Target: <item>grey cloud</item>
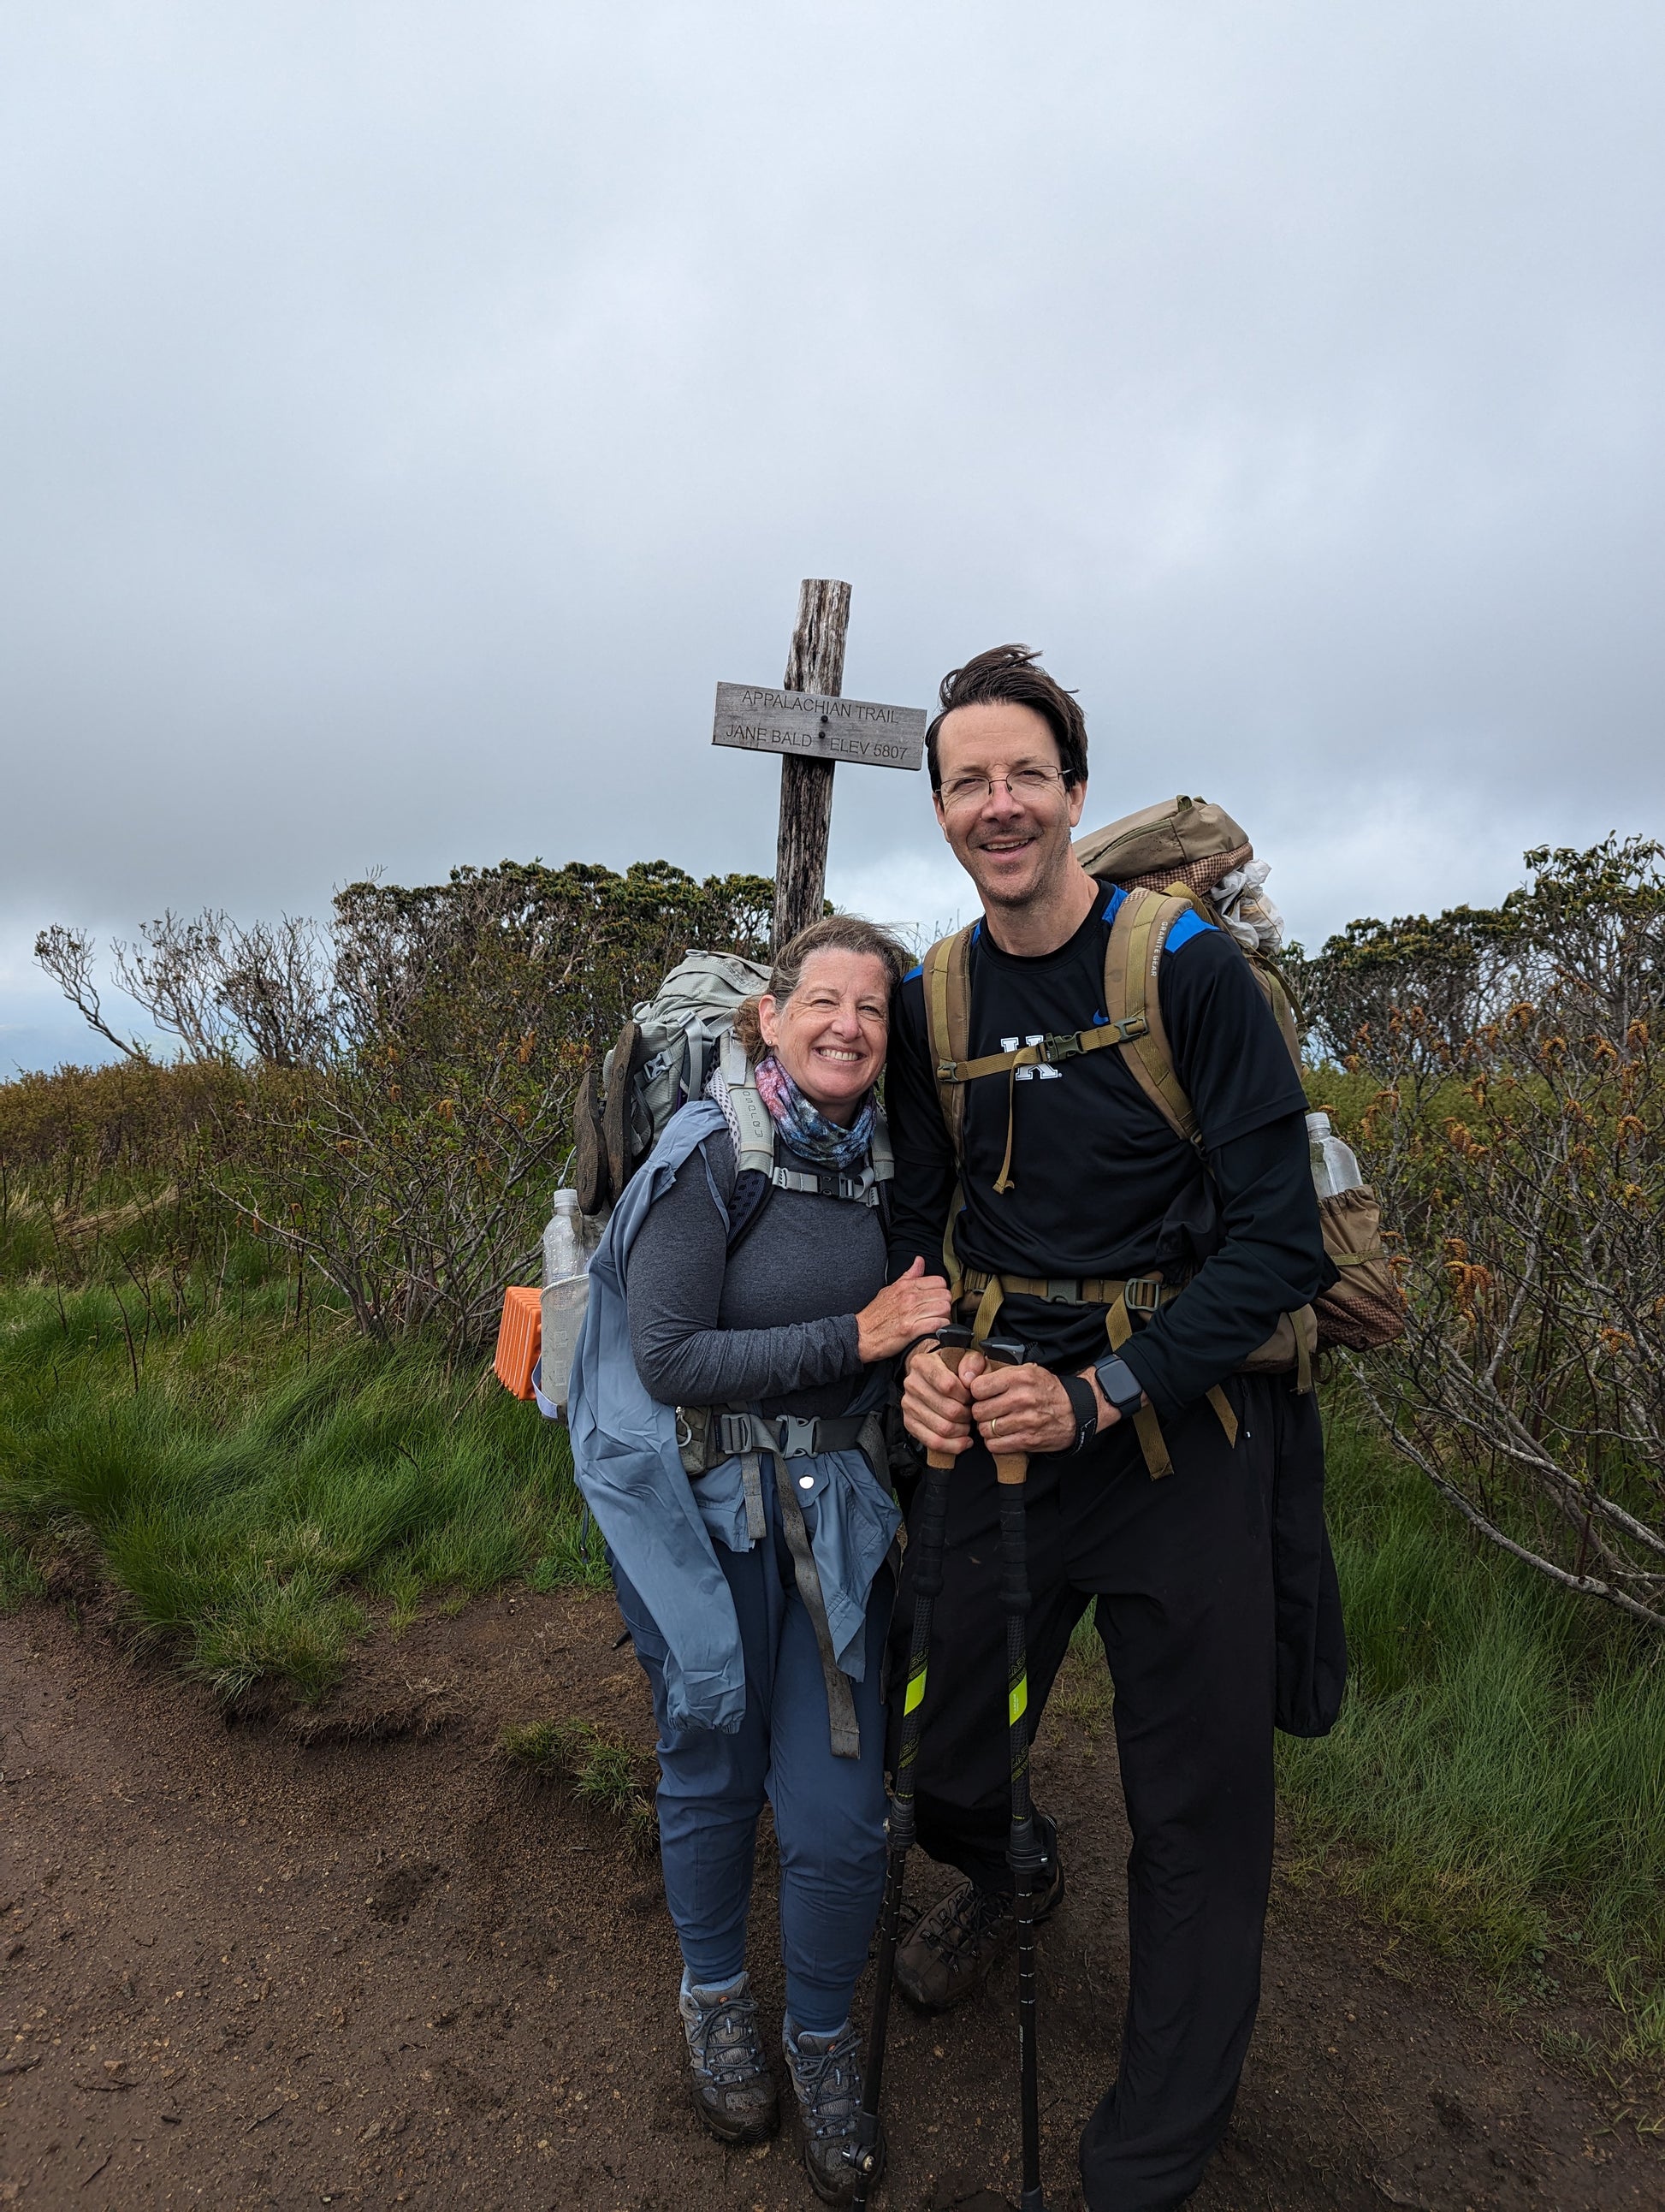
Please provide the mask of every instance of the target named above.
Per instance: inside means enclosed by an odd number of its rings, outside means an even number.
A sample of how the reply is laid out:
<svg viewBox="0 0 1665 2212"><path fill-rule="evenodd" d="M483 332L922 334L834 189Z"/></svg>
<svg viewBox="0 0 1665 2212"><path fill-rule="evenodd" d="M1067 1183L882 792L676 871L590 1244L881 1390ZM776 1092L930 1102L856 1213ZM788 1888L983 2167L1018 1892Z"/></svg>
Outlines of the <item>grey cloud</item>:
<svg viewBox="0 0 1665 2212"><path fill-rule="evenodd" d="M15 10L0 30L0 469L3 469L0 1022L40 1027L16 949L47 918L126 927L166 904L305 910L374 865L408 879L507 853L767 867L772 856L773 773L706 744L715 679L778 678L799 576L844 574L856 591L847 683L862 696L926 703L944 666L997 638L1031 638L1089 706L1100 815L1180 787L1224 796L1261 831L1291 923L1310 941L1352 915L1502 891L1524 843L1660 823L1662 160L1655 110L1665 21L1647 6L1447 6L969 4L317 5ZM921 779L847 772L838 784L834 884L928 921L952 905Z"/></svg>

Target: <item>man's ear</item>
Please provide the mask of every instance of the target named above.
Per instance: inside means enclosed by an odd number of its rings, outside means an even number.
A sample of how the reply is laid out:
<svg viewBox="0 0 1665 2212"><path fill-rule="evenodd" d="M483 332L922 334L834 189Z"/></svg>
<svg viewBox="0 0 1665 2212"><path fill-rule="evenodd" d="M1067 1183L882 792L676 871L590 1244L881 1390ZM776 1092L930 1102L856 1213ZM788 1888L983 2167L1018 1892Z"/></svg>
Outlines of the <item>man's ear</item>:
<svg viewBox="0 0 1665 2212"><path fill-rule="evenodd" d="M1073 830L1079 825L1084 811L1087 788L1086 779L1083 776L1069 787L1067 794L1069 808L1069 822Z"/></svg>
<svg viewBox="0 0 1665 2212"><path fill-rule="evenodd" d="M948 836L945 812L939 789L933 793L933 800L935 814L945 837Z"/></svg>

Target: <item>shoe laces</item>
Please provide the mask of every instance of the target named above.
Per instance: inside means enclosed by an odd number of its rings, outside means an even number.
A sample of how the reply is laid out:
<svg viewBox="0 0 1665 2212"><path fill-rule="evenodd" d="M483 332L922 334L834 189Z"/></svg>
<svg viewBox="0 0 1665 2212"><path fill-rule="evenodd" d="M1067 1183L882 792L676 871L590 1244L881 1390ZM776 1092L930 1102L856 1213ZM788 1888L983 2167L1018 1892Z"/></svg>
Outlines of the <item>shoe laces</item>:
<svg viewBox="0 0 1665 2212"><path fill-rule="evenodd" d="M757 2004L755 1999L742 1996L721 2002L702 2012L696 2032L699 2039L698 2063L702 2071L719 2087L736 2086L764 2069L757 2024Z"/></svg>
<svg viewBox="0 0 1665 2212"><path fill-rule="evenodd" d="M955 1899L951 1911L939 1927L923 1929L922 1938L938 1954L947 1954L973 1942L1000 1924L1012 1911L1012 1899L1003 1893L988 1891L969 1882Z"/></svg>
<svg viewBox="0 0 1665 2212"><path fill-rule="evenodd" d="M858 2060L860 2038L854 2023L823 2052L806 2049L802 2038L791 2054L794 2076L806 2129L817 2138L848 2134L858 2115L861 2087Z"/></svg>

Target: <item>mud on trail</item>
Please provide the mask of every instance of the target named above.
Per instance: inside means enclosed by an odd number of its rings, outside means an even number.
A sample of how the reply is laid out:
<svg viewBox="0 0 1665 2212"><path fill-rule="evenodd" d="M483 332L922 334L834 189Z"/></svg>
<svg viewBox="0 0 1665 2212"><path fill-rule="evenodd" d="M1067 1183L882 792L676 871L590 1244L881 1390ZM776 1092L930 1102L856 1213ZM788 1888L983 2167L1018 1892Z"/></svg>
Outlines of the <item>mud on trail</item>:
<svg viewBox="0 0 1665 2212"><path fill-rule="evenodd" d="M99 1626L41 1605L0 1621L0 2204L45 2208L241 2207L720 2208L800 2212L814 2202L787 2142L726 2152L699 2131L684 2093L676 1950L653 1860L629 1857L608 1818L520 1780L494 1748L502 1726L571 1711L647 1740L647 1697L607 1598L519 1594L376 1638L322 1720L223 1720L201 1691L131 1656ZM1340 1901L1280 1875L1273 1899L1261 2021L1227 2146L1194 2200L1198 2212L1597 2212L1665 2203L1665 2157L1581 2079L1555 2073L1506 2021L1462 2008L1435 1974ZM1124 1986L1123 1826L1111 1747L1061 1710L1050 1716L1036 1759L1042 1800L1060 1820L1071 1893L1041 1938L1046 2180L1055 2212L1079 2207L1074 2142L1113 2066ZM891 2072L890 2209L941 2212L1015 2185L1015 1976L1003 1971L983 2001L934 2022L897 2010ZM772 1869L764 1853L754 1913L754 1981L779 2032ZM913 1893L928 1895L945 1878L921 1862Z"/></svg>

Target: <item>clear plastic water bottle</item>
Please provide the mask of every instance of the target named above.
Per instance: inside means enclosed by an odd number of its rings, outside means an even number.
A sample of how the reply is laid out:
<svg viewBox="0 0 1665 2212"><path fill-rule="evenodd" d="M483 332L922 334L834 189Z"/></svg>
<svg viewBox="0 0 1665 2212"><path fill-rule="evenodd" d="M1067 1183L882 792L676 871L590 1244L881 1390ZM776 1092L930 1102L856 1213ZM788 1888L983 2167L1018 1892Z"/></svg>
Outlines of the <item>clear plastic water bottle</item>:
<svg viewBox="0 0 1665 2212"><path fill-rule="evenodd" d="M587 1271L590 1256L575 1191L563 1188L555 1194L554 1209L543 1237L544 1281L541 1297L541 1372L538 1383L544 1398L555 1403L564 1415L574 1352L587 1304Z"/></svg>
<svg viewBox="0 0 1665 2212"><path fill-rule="evenodd" d="M1328 1111L1318 1110L1306 1114L1311 1167L1316 1191L1321 1200L1364 1187L1364 1179L1355 1155L1347 1144L1333 1132Z"/></svg>

